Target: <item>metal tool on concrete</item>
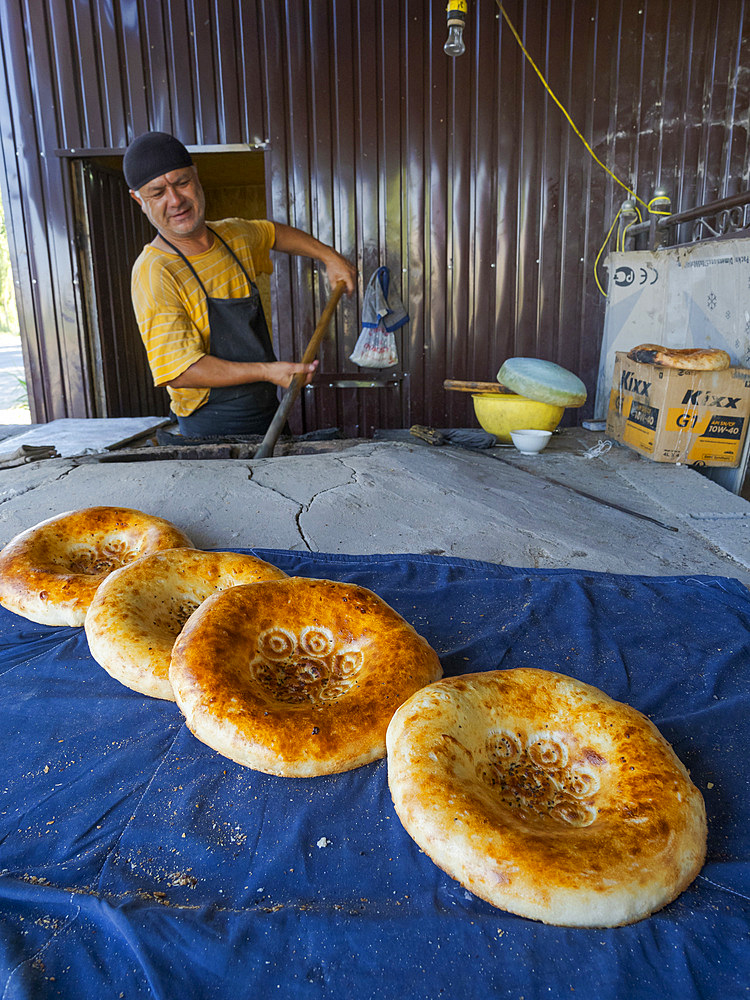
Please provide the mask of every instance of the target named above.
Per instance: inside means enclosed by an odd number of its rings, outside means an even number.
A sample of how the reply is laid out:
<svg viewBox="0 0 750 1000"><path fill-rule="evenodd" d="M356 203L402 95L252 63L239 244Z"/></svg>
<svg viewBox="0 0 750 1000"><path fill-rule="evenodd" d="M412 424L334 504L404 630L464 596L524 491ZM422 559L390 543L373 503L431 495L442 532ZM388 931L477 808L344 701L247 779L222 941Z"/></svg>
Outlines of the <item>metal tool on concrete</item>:
<svg viewBox="0 0 750 1000"><path fill-rule="evenodd" d="M663 522L650 516L596 496L564 483L550 477L544 476L529 470L523 470L548 483L561 487L599 504L629 515L652 523L668 531L678 532L678 528ZM493 454L490 457L509 465L514 463Z"/></svg>
<svg viewBox="0 0 750 1000"><path fill-rule="evenodd" d="M527 473L549 484L560 487L592 501L620 512L652 523L668 531L678 532L678 528L658 520L650 516L596 496L562 482L553 478L545 476L531 470L524 468ZM450 443L440 431L432 428L415 425L410 430L411 435L433 445L449 445ZM479 452L507 465L518 468L517 463L486 450Z"/></svg>
<svg viewBox="0 0 750 1000"><path fill-rule="evenodd" d="M271 457L278 438L286 422L287 418L304 382L304 378L296 374L284 394L268 429L255 455L256 459ZM314 360L321 342L327 330L336 307L345 290L345 283L341 280L336 286L320 317L314 332L300 363L309 364Z"/></svg>

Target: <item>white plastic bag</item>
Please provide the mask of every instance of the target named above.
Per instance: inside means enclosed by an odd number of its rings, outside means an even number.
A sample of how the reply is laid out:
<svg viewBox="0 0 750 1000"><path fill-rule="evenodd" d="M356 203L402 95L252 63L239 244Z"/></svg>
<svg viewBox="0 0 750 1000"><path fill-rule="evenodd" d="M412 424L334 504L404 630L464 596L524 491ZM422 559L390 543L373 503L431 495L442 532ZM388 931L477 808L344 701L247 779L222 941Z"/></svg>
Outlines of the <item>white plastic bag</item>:
<svg viewBox="0 0 750 1000"><path fill-rule="evenodd" d="M392 367L398 364L398 356L393 332L388 332L381 321L376 327L363 327L354 349L350 356L350 360L361 367L376 368L383 368Z"/></svg>

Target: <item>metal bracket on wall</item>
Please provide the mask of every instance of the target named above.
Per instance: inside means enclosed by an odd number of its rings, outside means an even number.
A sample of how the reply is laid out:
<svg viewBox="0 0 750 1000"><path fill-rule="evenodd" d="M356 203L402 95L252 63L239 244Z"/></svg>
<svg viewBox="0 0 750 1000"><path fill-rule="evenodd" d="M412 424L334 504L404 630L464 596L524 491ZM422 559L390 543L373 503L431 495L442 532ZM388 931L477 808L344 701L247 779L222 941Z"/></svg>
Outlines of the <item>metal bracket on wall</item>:
<svg viewBox="0 0 750 1000"><path fill-rule="evenodd" d="M750 224L750 190L661 218L653 217L649 220L628 227L625 239L625 248L631 250L640 249L638 237L648 232L648 248L652 250L665 246L678 246L703 241L720 240L739 237L747 237ZM690 224L684 239L679 239L679 226Z"/></svg>
<svg viewBox="0 0 750 1000"><path fill-rule="evenodd" d="M399 388L404 378L402 374L389 376L385 378L364 378L359 373L321 373L317 375L314 381L305 387L305 391L309 391L322 388L332 389L349 388L361 389L384 388Z"/></svg>

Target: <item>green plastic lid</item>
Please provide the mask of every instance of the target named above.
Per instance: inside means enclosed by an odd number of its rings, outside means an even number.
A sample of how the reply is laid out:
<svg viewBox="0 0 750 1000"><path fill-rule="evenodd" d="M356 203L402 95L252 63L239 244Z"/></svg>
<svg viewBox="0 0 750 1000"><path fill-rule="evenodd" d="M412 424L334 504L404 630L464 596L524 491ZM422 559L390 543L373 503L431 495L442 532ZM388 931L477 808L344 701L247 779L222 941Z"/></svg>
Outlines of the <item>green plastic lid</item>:
<svg viewBox="0 0 750 1000"><path fill-rule="evenodd" d="M584 383L579 377L561 366L549 361L533 358L516 357L507 359L498 372L497 381L519 395L538 401L564 407L578 407L584 404L587 398L587 391Z"/></svg>

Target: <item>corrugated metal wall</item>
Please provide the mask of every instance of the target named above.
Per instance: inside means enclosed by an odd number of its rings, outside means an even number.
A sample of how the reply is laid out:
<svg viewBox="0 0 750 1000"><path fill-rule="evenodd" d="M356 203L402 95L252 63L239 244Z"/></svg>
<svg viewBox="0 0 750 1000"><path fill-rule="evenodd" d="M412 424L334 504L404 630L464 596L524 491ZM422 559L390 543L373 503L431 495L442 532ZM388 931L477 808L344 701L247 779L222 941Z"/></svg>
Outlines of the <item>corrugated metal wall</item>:
<svg viewBox="0 0 750 1000"><path fill-rule="evenodd" d="M454 62L444 55L444 3L421 0L158 0L3 0L0 17L4 69L0 97L2 179L36 419L94 414L97 406L97 331L86 332L88 317L79 249L83 235L76 219L70 149L83 156L123 149L133 136L151 127L172 131L189 145L258 144L265 148L268 215L312 232L358 262L363 284L376 266L387 264L400 287L412 319L399 338L401 392L324 388L305 394L304 426L331 423L366 434L381 423L474 424L468 398L441 389L445 377L492 379L506 356L533 355L558 361L594 386L605 303L592 276L595 260L625 193L590 157L525 59L493 0L470 0L466 55ZM505 8L534 60L598 156L646 202L660 184L670 191L674 210L747 188L750 43L745 0L554 0L506 0ZM308 262L280 260L270 289L281 357L300 356L326 295ZM357 372L347 359L359 332L360 298L341 305L334 335L323 347L322 367L329 372Z"/></svg>

